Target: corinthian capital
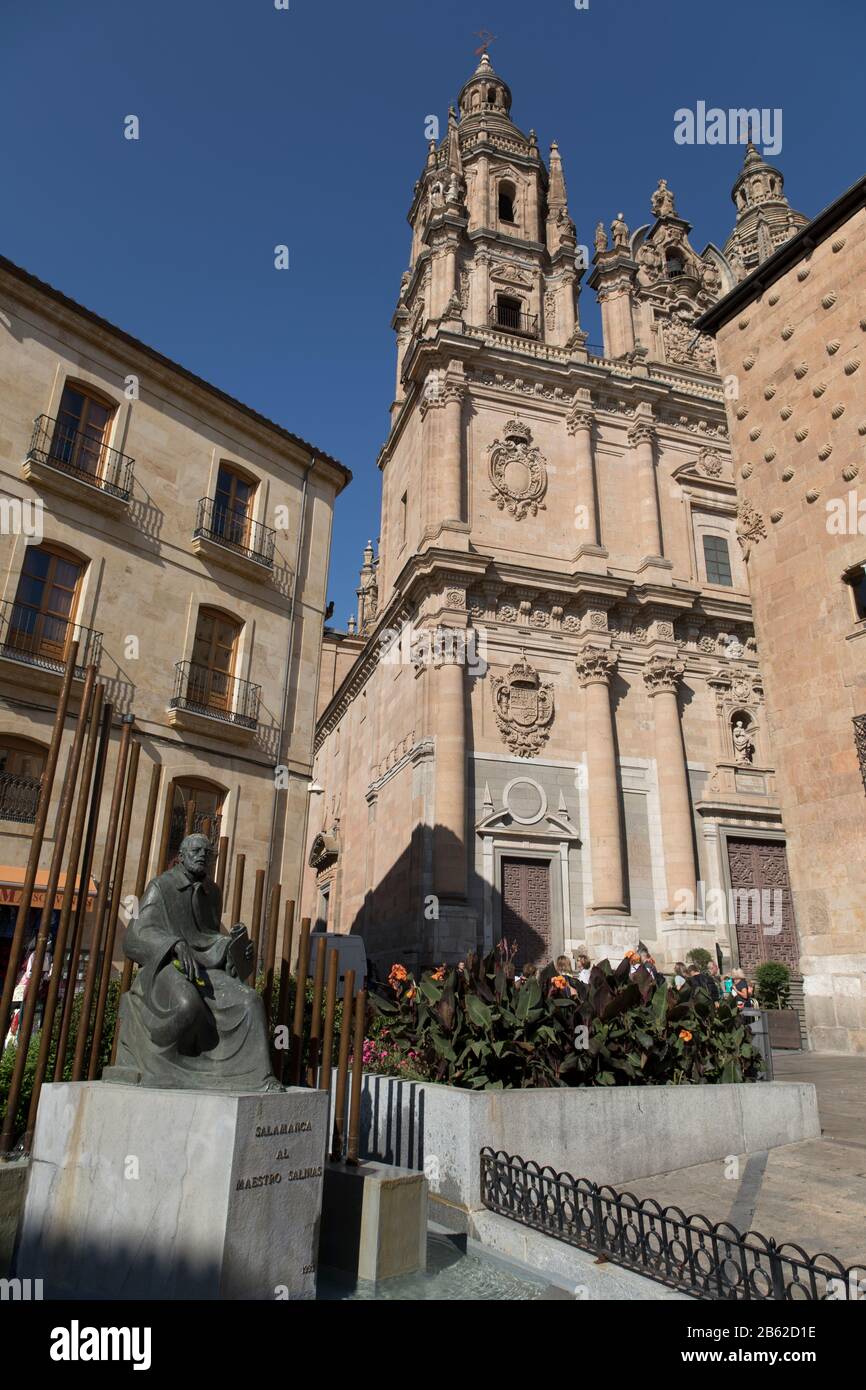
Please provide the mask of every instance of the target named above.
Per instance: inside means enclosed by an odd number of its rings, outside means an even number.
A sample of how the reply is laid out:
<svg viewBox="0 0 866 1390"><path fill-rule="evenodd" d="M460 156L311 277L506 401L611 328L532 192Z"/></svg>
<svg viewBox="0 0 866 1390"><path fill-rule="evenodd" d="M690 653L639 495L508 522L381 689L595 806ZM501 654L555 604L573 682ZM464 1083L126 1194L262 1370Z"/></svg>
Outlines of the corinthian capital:
<svg viewBox="0 0 866 1390"><path fill-rule="evenodd" d="M643 672L643 676L648 693L652 697L660 693L669 693L676 694L685 668L683 663L673 658L655 658L648 663Z"/></svg>
<svg viewBox="0 0 866 1390"><path fill-rule="evenodd" d="M567 431L571 436L582 430L591 431L594 423L594 415L590 410L582 409L575 409L568 416L566 422Z"/></svg>
<svg viewBox="0 0 866 1390"><path fill-rule="evenodd" d="M646 420L637 420L630 427L628 433L628 442L631 447L644 443L654 444L656 437L656 432L652 423Z"/></svg>
<svg viewBox="0 0 866 1390"><path fill-rule="evenodd" d="M576 670L581 686L585 687L591 684L603 684L608 685L616 667L618 659L616 653L606 649L588 648L579 654L576 660Z"/></svg>

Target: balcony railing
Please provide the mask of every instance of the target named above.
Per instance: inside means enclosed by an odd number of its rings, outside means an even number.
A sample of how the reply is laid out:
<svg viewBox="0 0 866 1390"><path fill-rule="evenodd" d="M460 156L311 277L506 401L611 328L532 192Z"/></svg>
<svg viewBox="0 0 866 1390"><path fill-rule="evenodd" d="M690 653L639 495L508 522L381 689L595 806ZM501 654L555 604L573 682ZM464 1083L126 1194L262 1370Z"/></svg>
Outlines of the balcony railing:
<svg viewBox="0 0 866 1390"><path fill-rule="evenodd" d="M856 751L858 755L860 770L864 785L864 791L866 791L866 713L853 718Z"/></svg>
<svg viewBox="0 0 866 1390"><path fill-rule="evenodd" d="M524 314L508 304L498 302L491 306L489 313L489 326L531 338L538 338L538 314Z"/></svg>
<svg viewBox="0 0 866 1390"><path fill-rule="evenodd" d="M251 521L245 514L211 498L201 498L198 504L194 538L202 537L224 546L268 568L273 568L274 559L275 531L265 525Z"/></svg>
<svg viewBox="0 0 866 1390"><path fill-rule="evenodd" d="M22 823L35 823L42 779L21 776L5 772L0 772L0 820L7 820Z"/></svg>
<svg viewBox="0 0 866 1390"><path fill-rule="evenodd" d="M83 679L86 667L92 664L99 668L103 634L71 621L41 611L17 601L3 601L0 605L0 657L61 674L65 671L69 651L74 641L79 641L75 673L79 679Z"/></svg>
<svg viewBox="0 0 866 1390"><path fill-rule="evenodd" d="M188 661L176 662L175 688L170 704L170 708L186 711L252 730L257 728L261 687L252 683Z"/></svg>
<svg viewBox="0 0 866 1390"><path fill-rule="evenodd" d="M68 425L48 416L42 415L36 418L27 459L48 465L124 502L129 500L133 482L133 459L110 447L93 434L73 429Z"/></svg>

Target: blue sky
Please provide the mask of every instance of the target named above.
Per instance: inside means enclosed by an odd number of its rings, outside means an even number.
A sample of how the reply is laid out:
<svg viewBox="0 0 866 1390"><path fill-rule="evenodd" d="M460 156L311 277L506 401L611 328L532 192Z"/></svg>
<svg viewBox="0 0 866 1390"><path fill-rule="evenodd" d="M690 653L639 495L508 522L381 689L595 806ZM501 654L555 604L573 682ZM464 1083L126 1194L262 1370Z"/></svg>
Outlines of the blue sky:
<svg viewBox="0 0 866 1390"><path fill-rule="evenodd" d="M724 7L687 0L593 0L581 11L569 0L471 0L291 1L287 12L268 0L77 0L2 0L1 252L89 307L347 463L356 479L337 505L330 590L341 627L352 607L364 542L378 531L378 450L386 435L394 382L394 339L389 324L410 245L406 213L425 154L424 122L431 112L442 121L474 64L478 30L492 30L491 58L514 92L512 116L521 129L535 128L545 157L552 138L559 141L579 240L591 244L595 223L622 210L631 227L649 220L649 197L660 175L666 176L698 247L724 240L734 219L729 194L741 153L728 146L684 146L674 143L674 111L695 105L782 108L784 141L777 162L793 205L811 216L862 174L862 70L866 17L862 0L728 0ZM597 305L588 289L581 299L581 319L592 340L600 339ZM290 270L275 271L272 248L279 242L290 247ZM139 116L140 140L123 139L124 117Z"/></svg>

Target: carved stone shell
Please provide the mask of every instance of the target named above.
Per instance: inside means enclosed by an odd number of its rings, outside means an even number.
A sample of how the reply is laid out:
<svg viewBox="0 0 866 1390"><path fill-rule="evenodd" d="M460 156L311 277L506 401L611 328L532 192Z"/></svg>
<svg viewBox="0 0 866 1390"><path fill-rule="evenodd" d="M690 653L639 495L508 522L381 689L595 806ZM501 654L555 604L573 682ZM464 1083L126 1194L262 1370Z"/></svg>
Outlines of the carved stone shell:
<svg viewBox="0 0 866 1390"><path fill-rule="evenodd" d="M845 411L845 405L840 402L833 407L831 411L831 416L834 420L840 418Z"/></svg>
<svg viewBox="0 0 866 1390"><path fill-rule="evenodd" d="M839 349L841 345L841 340L832 340L826 344L826 350L829 355L834 355Z"/></svg>
<svg viewBox="0 0 866 1390"><path fill-rule="evenodd" d="M809 368L807 362L801 362L794 370L794 375L798 380L803 378L808 372Z"/></svg>
<svg viewBox="0 0 866 1390"><path fill-rule="evenodd" d="M786 341L793 337L795 330L793 325L788 324L784 326L781 332L782 339Z"/></svg>
<svg viewBox="0 0 866 1390"><path fill-rule="evenodd" d="M821 494L819 489L812 488L807 491L805 495L808 502L813 503L819 498Z"/></svg>
<svg viewBox="0 0 866 1390"><path fill-rule="evenodd" d="M776 392L776 387L771 384L766 387L764 391L764 396L766 400L771 400L775 396Z"/></svg>
<svg viewBox="0 0 866 1390"><path fill-rule="evenodd" d="M833 451L833 448L831 444L827 443L818 451L818 456L820 460L825 461L830 457Z"/></svg>
<svg viewBox="0 0 866 1390"><path fill-rule="evenodd" d="M760 427L755 427L750 431L749 436L750 440L755 441L759 439L761 435L761 431Z"/></svg>
<svg viewBox="0 0 866 1390"><path fill-rule="evenodd" d="M785 406L780 411L780 417L783 421L787 421L793 413L793 408L789 406Z"/></svg>
<svg viewBox="0 0 866 1390"><path fill-rule="evenodd" d="M770 521L776 524L781 520L784 514L782 510L777 509L770 512Z"/></svg>
<svg viewBox="0 0 866 1390"><path fill-rule="evenodd" d="M795 431L794 437L799 442L803 442L808 437L809 431L805 426Z"/></svg>
<svg viewBox="0 0 866 1390"><path fill-rule="evenodd" d="M829 309L834 305L838 297L836 292L830 292L822 297L821 304L824 309Z"/></svg>
<svg viewBox="0 0 866 1390"><path fill-rule="evenodd" d="M853 375L853 373L857 371L860 365L860 360L856 358L850 358L844 365L843 369L846 375Z"/></svg>
<svg viewBox="0 0 866 1390"><path fill-rule="evenodd" d="M794 477L795 471L792 467L788 467L781 473L781 479L785 482L790 481Z"/></svg>
<svg viewBox="0 0 866 1390"><path fill-rule="evenodd" d="M764 456L765 461L770 462L774 460L776 456L776 452L774 448L770 448L765 451Z"/></svg>
<svg viewBox="0 0 866 1390"><path fill-rule="evenodd" d="M812 393L814 397L818 398L823 395L827 388L827 382L818 382L813 389Z"/></svg>
<svg viewBox="0 0 866 1390"><path fill-rule="evenodd" d="M859 466L855 464L851 464L842 469L842 476L844 480L850 482L859 474Z"/></svg>

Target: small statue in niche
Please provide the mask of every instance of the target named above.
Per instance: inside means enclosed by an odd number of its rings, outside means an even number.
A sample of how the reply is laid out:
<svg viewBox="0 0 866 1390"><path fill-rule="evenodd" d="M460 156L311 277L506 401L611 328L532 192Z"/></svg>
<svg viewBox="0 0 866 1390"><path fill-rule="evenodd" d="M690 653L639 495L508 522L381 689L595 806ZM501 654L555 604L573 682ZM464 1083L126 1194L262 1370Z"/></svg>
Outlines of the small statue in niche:
<svg viewBox="0 0 866 1390"><path fill-rule="evenodd" d="M755 748L750 729L741 718L736 720L732 732L735 761L741 765L752 765L754 760Z"/></svg>

